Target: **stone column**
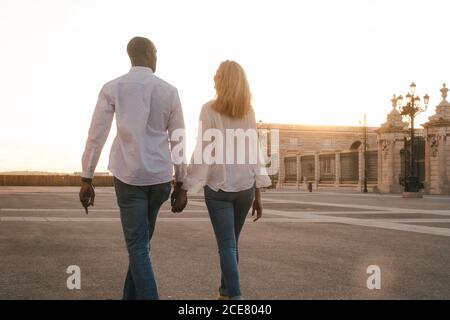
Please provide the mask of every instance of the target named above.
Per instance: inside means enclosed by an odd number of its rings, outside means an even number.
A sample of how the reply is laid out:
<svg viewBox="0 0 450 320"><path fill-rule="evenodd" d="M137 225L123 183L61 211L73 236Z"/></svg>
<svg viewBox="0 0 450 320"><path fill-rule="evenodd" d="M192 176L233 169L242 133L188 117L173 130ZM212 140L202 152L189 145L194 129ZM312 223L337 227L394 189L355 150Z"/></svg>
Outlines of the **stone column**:
<svg viewBox="0 0 450 320"><path fill-rule="evenodd" d="M284 181L285 177L285 155L283 151L282 153L280 149L279 162L278 179L276 188L280 190L283 186Z"/></svg>
<svg viewBox="0 0 450 320"><path fill-rule="evenodd" d="M426 141L425 164L426 172L425 191L430 194L437 194L446 195L450 194L450 109L450 104L446 99L449 90L444 83L441 91L443 100L440 103L436 108L436 112L434 116L429 117L429 121L423 125L426 132Z"/></svg>
<svg viewBox="0 0 450 320"><path fill-rule="evenodd" d="M447 132L443 130L438 137L439 141L438 156L438 174L439 172L438 187L441 194L449 194L449 178L447 164L448 153L449 149L447 143Z"/></svg>
<svg viewBox="0 0 450 320"><path fill-rule="evenodd" d="M335 155L335 185L337 188L340 184L341 180L341 161L340 157L341 153L340 152L336 152Z"/></svg>
<svg viewBox="0 0 450 320"><path fill-rule="evenodd" d="M424 192L425 194L429 194L430 188L430 182L431 178L430 174L431 172L431 168L430 164L431 154L430 150L431 148L430 144L430 140L427 135L427 131L425 128L425 157L424 161L425 165L425 175L424 188Z"/></svg>
<svg viewBox="0 0 450 320"><path fill-rule="evenodd" d="M283 188L284 182L285 177L286 179L286 169L284 161L285 155L286 157L286 153L285 151L280 149L280 153L279 160L280 161L278 169L278 176L277 189L279 189Z"/></svg>
<svg viewBox="0 0 450 320"><path fill-rule="evenodd" d="M380 144L383 142L380 139L379 141L379 136L378 134L377 140L377 144L378 148L377 153L377 189L379 192L379 186L382 179L382 157L380 150L381 150Z"/></svg>
<svg viewBox="0 0 450 320"><path fill-rule="evenodd" d="M296 183L297 189L299 189L301 177L302 176L301 163L301 157L299 153L296 157Z"/></svg>
<svg viewBox="0 0 450 320"><path fill-rule="evenodd" d="M319 154L317 151L315 154L315 163L314 167L315 171L315 180L314 185L315 183L315 189L318 190L318 186L320 181L320 161Z"/></svg>
<svg viewBox="0 0 450 320"><path fill-rule="evenodd" d="M361 146L358 152L358 189L359 191L362 187L364 182L364 176L365 172L364 167L365 164L364 153L363 147Z"/></svg>
<svg viewBox="0 0 450 320"><path fill-rule="evenodd" d="M396 97L394 96L392 100L392 109L387 117L387 121L376 131L378 135L378 190L382 193L402 193L403 188L400 184L399 178L401 173L401 156L400 152L404 145L404 139L407 134L407 126L408 124L402 121L402 117L396 108Z"/></svg>

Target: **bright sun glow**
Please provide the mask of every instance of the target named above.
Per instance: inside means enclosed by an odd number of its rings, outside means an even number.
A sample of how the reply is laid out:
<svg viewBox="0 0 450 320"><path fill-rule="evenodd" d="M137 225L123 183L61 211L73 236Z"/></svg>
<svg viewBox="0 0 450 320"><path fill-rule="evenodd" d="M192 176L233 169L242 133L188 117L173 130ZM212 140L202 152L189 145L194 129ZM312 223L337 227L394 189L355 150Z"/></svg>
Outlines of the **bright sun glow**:
<svg viewBox="0 0 450 320"><path fill-rule="evenodd" d="M82 154L93 109L102 84L128 71L129 63L125 48L129 39L137 34L154 40L158 51L157 75L175 85L179 90L190 140L187 145L193 146L198 115L202 104L214 97L213 77L220 62L226 59L237 60L247 72L254 97L254 105L258 120L265 122L309 124L356 125L366 112L369 126L380 126L391 107L390 100L393 93L405 95L412 81L416 82L418 94L431 96L429 111L418 118L418 124L425 122L439 102L441 83L450 81L450 66L447 48L449 1L376 1L346 0L294 1L228 0L182 1L40 0L2 0L0 4L0 120L0 171L17 170L37 170L67 172L80 171ZM113 127L96 171L106 171L109 149L116 131Z"/></svg>

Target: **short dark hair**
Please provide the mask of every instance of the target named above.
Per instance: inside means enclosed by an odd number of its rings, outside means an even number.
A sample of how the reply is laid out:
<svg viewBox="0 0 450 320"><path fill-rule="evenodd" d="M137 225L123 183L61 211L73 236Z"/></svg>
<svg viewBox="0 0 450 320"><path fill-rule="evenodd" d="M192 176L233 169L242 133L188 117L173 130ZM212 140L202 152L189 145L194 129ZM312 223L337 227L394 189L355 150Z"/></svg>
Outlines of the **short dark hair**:
<svg viewBox="0 0 450 320"><path fill-rule="evenodd" d="M133 37L129 42L127 46L127 52L129 56L131 61L133 64L148 60L150 54L151 57L156 54L156 50L155 46L152 41L147 38L143 37Z"/></svg>

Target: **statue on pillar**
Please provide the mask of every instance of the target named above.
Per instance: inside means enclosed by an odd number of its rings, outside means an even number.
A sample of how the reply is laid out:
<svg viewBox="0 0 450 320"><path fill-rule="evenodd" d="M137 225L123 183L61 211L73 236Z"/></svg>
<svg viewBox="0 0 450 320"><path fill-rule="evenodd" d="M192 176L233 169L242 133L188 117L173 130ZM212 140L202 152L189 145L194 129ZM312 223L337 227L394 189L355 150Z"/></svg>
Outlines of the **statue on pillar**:
<svg viewBox="0 0 450 320"><path fill-rule="evenodd" d="M422 125L426 131L425 173L425 185L427 193L434 194L450 194L450 173L447 167L447 160L450 156L448 151L450 131L450 103L446 100L449 90L444 82L442 89L440 88L442 100L436 107L436 111L434 115L428 118L430 120Z"/></svg>
<svg viewBox="0 0 450 320"><path fill-rule="evenodd" d="M378 182L377 189L382 193L400 193L402 190L399 180L401 173L401 157L400 152L404 145L404 138L407 132L408 123L403 121L402 115L400 113L397 108L397 98L394 94L391 100L392 105L392 109L387 116L387 120L376 131L378 135Z"/></svg>

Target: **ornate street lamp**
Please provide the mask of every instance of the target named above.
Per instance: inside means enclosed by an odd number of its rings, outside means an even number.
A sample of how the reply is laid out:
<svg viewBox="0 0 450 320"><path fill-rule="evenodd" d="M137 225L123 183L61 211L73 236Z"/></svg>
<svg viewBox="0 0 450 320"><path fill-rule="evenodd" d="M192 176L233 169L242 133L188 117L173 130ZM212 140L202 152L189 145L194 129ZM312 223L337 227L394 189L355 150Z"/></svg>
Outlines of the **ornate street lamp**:
<svg viewBox="0 0 450 320"><path fill-rule="evenodd" d="M362 142L363 148L364 169L363 167L364 174L363 172L364 179L363 177L363 183L361 187L362 192L367 193L368 191L368 179L367 174L368 176L367 161L367 157L368 137L368 131L366 115L365 113L363 122L359 121L360 126L362 123L362 136L363 144Z"/></svg>
<svg viewBox="0 0 450 320"><path fill-rule="evenodd" d="M423 98L423 107L420 106L420 97L416 95L416 86L414 82L410 86L410 92L406 96L406 105L403 105L403 98L401 95L397 97L397 107L401 115L406 116L410 118L410 138L409 167L409 171L405 180L404 191L407 192L419 192L419 183L417 175L417 170L415 148L414 120L417 115L427 110L428 105L429 101L429 96L426 94Z"/></svg>

